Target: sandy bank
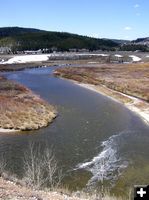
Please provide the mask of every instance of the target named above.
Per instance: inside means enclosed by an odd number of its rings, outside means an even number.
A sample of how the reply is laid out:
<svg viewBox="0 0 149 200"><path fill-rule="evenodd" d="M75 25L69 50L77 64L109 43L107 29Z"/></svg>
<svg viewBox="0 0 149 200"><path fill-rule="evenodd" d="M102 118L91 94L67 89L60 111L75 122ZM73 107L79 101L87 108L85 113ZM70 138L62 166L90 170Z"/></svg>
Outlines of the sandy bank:
<svg viewBox="0 0 149 200"><path fill-rule="evenodd" d="M12 129L6 129L0 128L0 133L9 133L18 132L18 130Z"/></svg>

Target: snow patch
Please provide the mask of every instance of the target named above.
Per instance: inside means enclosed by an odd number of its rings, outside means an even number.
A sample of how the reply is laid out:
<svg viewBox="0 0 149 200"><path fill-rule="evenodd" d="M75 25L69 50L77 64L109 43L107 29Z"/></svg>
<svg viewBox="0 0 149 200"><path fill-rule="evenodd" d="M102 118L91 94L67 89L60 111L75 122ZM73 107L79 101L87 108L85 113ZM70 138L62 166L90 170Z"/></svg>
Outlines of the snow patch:
<svg viewBox="0 0 149 200"><path fill-rule="evenodd" d="M110 56L107 54L98 54L100 56L104 56L102 57Z"/></svg>
<svg viewBox="0 0 149 200"><path fill-rule="evenodd" d="M133 55L128 56L131 58L132 58L133 61L136 62L143 60L137 56Z"/></svg>
<svg viewBox="0 0 149 200"><path fill-rule="evenodd" d="M49 54L45 54L43 55L30 55L16 56L12 58L11 58L7 61L4 62L3 60L0 64L7 64L22 63L34 62L43 61L47 61L51 55Z"/></svg>
<svg viewBox="0 0 149 200"><path fill-rule="evenodd" d="M122 58L124 56L117 54L116 53L115 57Z"/></svg>

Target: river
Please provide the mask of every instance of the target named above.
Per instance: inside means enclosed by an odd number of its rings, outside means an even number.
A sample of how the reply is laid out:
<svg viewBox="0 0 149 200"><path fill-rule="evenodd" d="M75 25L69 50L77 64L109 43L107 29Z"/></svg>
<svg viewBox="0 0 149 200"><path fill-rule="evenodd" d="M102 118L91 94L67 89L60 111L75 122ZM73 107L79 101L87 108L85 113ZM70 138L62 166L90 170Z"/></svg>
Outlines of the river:
<svg viewBox="0 0 149 200"><path fill-rule="evenodd" d="M16 173L21 174L22 170L22 158L26 149L28 148L28 143L32 141L41 144L45 147L45 143L50 149L52 147L59 164L65 173L64 182L68 184L70 188L75 190L87 187L93 187L104 181L107 186L113 188L113 192L120 194L125 193L125 188L130 188L130 186L137 184L145 184L149 183L149 158L148 154L149 150L149 127L136 115L120 104L112 100L93 91L81 87L67 80L57 78L53 76L53 70L57 67L44 67L46 68L27 69L23 71L3 73L8 79L15 80L29 88L46 100L51 104L55 105L58 111L58 116L50 126L34 131L25 131L22 133L0 134L0 151L7 159L11 170Z"/></svg>

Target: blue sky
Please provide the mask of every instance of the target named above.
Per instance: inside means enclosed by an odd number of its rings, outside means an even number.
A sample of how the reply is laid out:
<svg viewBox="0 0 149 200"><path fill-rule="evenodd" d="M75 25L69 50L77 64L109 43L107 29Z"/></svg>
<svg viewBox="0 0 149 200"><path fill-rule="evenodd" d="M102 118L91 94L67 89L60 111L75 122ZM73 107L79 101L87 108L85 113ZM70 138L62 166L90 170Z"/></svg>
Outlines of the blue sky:
<svg viewBox="0 0 149 200"><path fill-rule="evenodd" d="M96 37L101 38L133 39L140 37L149 37L149 28L148 24L149 16L149 0L1 0L0 15L0 27L13 26L29 27L43 29L51 31L61 31L74 33Z"/></svg>

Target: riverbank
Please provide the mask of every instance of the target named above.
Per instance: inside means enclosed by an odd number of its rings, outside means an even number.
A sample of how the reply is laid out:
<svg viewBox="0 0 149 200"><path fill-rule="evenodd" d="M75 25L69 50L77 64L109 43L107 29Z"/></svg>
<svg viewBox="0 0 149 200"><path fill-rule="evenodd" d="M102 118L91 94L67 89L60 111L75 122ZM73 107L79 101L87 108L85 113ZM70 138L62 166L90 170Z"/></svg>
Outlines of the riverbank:
<svg viewBox="0 0 149 200"><path fill-rule="evenodd" d="M81 86L94 91L100 93L117 101L124 104L128 108L132 111L136 113L149 125L149 77L149 65L147 62L146 64L142 64L116 65L100 65L97 67L77 67L71 68L69 67L58 69L54 72L56 76L72 80L77 84Z"/></svg>
<svg viewBox="0 0 149 200"><path fill-rule="evenodd" d="M63 188L63 189L58 188L51 191L47 189L43 190L37 190L24 186L19 183L15 183L14 181L8 180L3 179L5 178L0 177L0 199L3 200L26 200L68 200L93 200L100 199L102 195L98 194L90 195L86 193L82 192L70 193L67 189ZM102 200L122 200L122 198L105 195L106 196L102 197Z"/></svg>
<svg viewBox="0 0 149 200"><path fill-rule="evenodd" d="M53 120L56 116L56 109L38 96L33 93L32 91L25 87L19 84L14 81L7 80L7 79L1 76L0 79L0 128L0 132L11 132L23 130L34 130L46 126L53 121Z"/></svg>
<svg viewBox="0 0 149 200"><path fill-rule="evenodd" d="M12 129L8 129L0 128L0 133L13 133L18 131L19 130Z"/></svg>
<svg viewBox="0 0 149 200"><path fill-rule="evenodd" d="M105 96L109 97L113 100L124 104L127 108L139 115L143 120L143 121L149 125L149 104L144 101L141 100L137 98L127 95L126 95L122 93L110 90L110 89L103 86L97 86L89 84L82 84L77 82L73 82L75 83L82 87L92 90L101 94Z"/></svg>

